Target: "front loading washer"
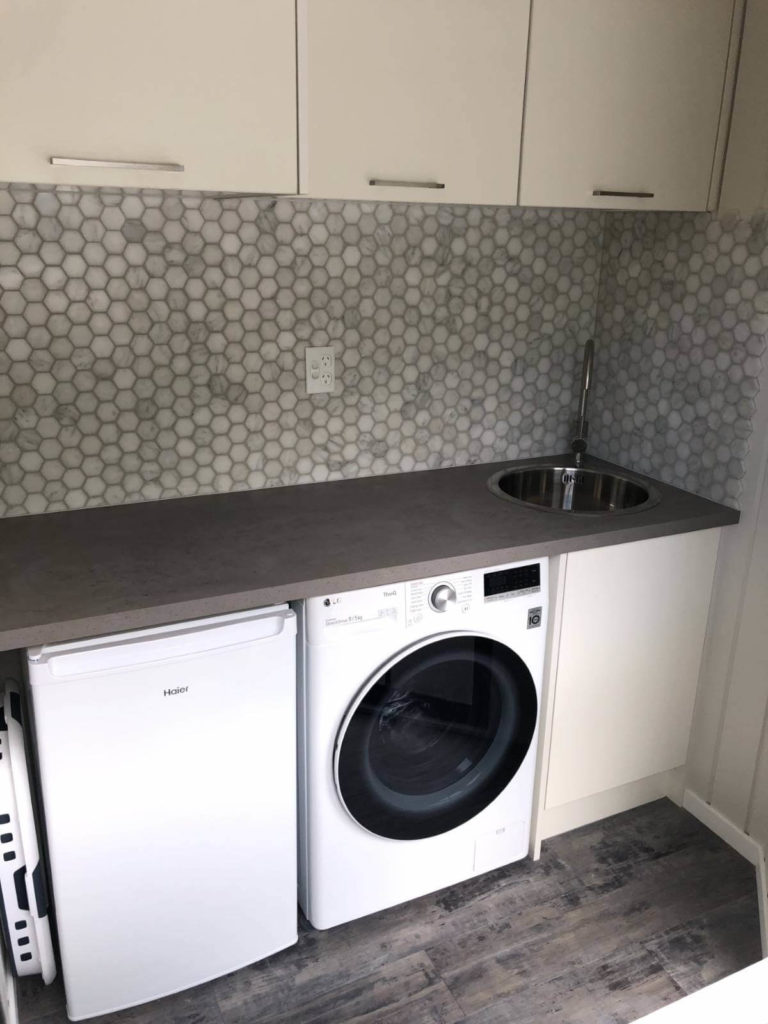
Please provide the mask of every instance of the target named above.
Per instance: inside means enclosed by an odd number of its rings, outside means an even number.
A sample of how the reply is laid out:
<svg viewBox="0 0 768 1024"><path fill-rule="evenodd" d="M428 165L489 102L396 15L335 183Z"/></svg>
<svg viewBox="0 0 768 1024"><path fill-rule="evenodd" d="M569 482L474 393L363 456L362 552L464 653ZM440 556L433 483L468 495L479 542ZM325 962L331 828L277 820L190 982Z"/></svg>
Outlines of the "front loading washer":
<svg viewBox="0 0 768 1024"><path fill-rule="evenodd" d="M529 842L548 601L548 564L545 558L308 599L299 613L299 903L310 922L320 930L390 907L525 857Z"/></svg>

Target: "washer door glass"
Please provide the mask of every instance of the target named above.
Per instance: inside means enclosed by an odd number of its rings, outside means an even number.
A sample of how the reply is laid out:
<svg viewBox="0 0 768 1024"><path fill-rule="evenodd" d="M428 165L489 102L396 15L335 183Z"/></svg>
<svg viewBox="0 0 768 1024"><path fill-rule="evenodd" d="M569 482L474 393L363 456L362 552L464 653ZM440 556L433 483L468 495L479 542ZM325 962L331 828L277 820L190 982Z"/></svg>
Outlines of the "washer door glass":
<svg viewBox="0 0 768 1024"><path fill-rule="evenodd" d="M374 834L393 839L419 839L441 834L471 819L495 799L515 776L530 746L535 730L538 702L532 676L523 662L509 647L489 637L453 634L412 650L373 679L340 731L336 746L335 767L338 790L349 813L361 825Z"/></svg>

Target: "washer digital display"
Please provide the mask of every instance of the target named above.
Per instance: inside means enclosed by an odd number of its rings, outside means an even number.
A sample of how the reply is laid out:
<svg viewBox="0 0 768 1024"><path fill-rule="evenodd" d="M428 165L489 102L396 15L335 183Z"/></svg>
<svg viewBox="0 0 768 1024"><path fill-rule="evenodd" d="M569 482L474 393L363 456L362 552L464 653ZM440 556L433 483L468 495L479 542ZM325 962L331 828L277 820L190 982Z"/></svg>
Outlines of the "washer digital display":
<svg viewBox="0 0 768 1024"><path fill-rule="evenodd" d="M508 595L530 594L539 591L541 586L540 571L540 563L536 562L526 565L504 569L484 574L484 596L486 600L500 599Z"/></svg>

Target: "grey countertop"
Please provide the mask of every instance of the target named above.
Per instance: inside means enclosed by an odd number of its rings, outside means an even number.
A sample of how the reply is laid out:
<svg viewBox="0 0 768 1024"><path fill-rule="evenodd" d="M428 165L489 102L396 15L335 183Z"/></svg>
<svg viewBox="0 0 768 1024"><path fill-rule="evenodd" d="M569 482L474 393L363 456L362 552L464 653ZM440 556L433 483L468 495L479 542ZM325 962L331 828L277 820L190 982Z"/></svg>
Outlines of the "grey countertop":
<svg viewBox="0 0 768 1024"><path fill-rule="evenodd" d="M655 481L662 500L653 509L620 515L586 516L529 509L498 499L486 487L487 478L505 463L125 505L7 519L0 522L0 651L262 606L298 598L570 551L737 523L737 511ZM609 465L590 458L591 466Z"/></svg>

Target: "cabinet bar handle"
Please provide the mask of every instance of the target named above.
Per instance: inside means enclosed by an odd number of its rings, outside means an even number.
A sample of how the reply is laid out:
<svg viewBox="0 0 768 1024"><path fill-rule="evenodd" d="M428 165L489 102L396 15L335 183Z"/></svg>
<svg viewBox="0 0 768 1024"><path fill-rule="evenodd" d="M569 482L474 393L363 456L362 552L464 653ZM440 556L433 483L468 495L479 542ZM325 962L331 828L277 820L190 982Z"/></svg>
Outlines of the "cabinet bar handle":
<svg viewBox="0 0 768 1024"><path fill-rule="evenodd" d="M50 165L122 170L143 170L179 173L185 170L184 164L165 162L125 161L118 161L84 158L65 157L51 156Z"/></svg>
<svg viewBox="0 0 768 1024"><path fill-rule="evenodd" d="M369 186L388 187L412 188L443 189L446 187L444 183L425 181L394 180L373 178L369 180Z"/></svg>
<svg viewBox="0 0 768 1024"><path fill-rule="evenodd" d="M642 198L654 198L654 192L634 191L629 191L602 189L593 189L592 196L613 197Z"/></svg>

